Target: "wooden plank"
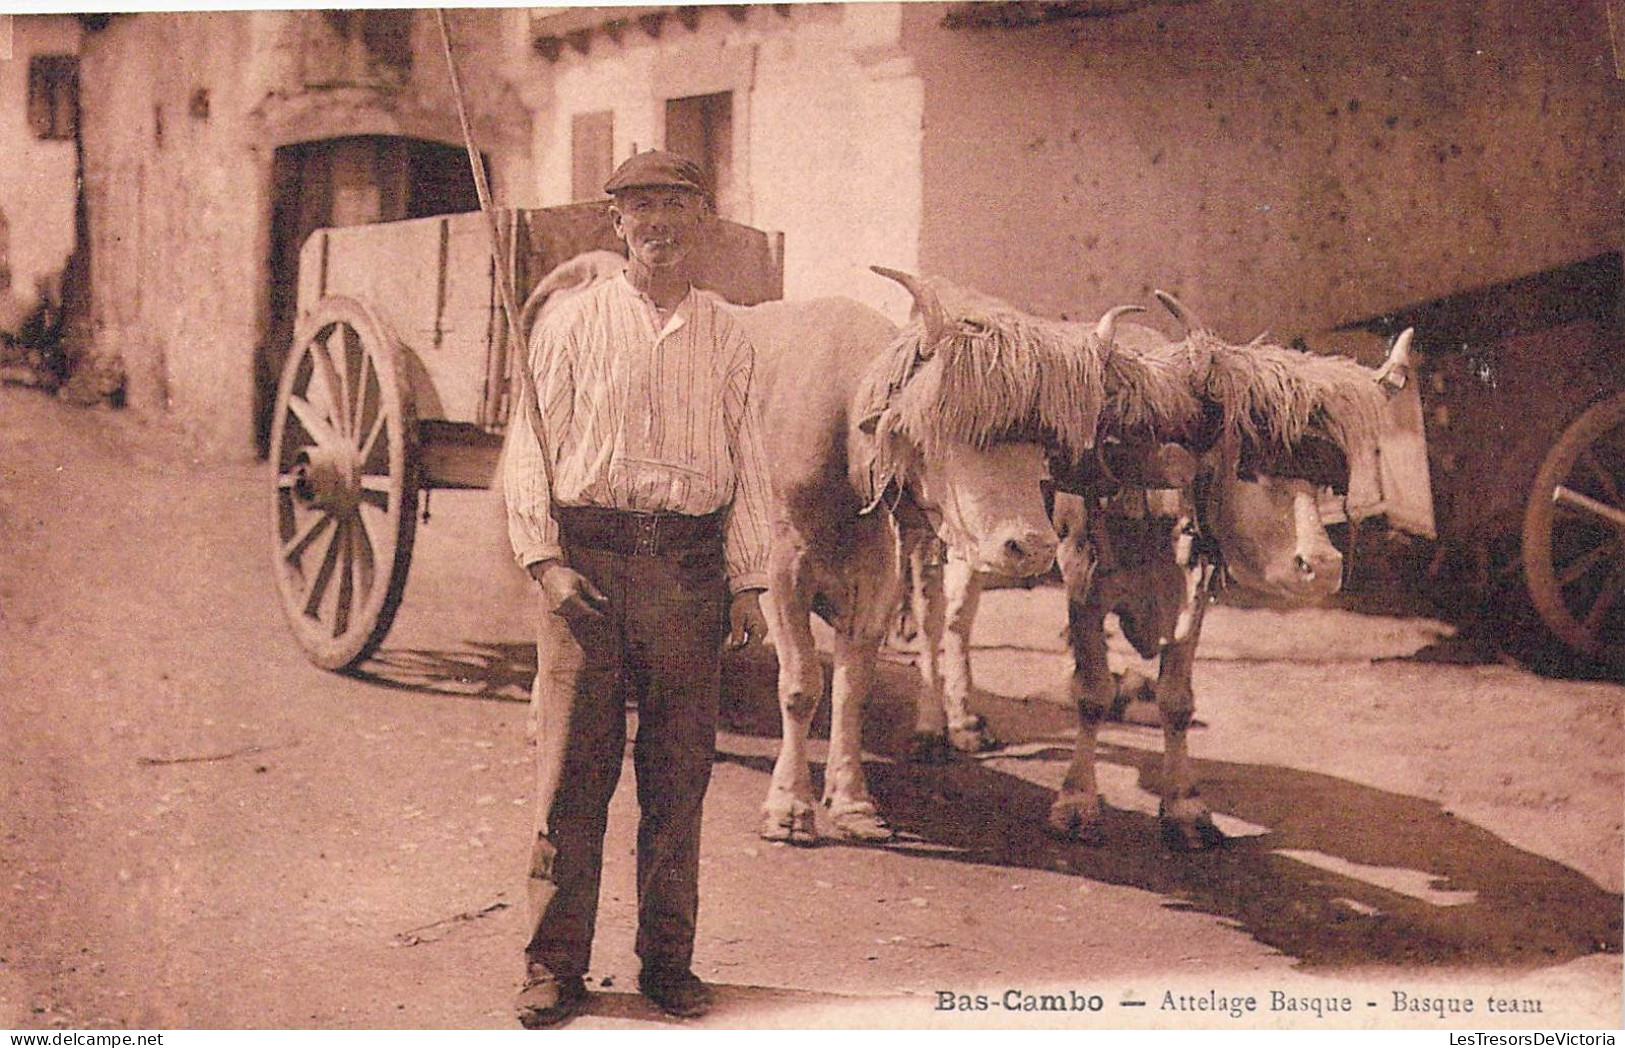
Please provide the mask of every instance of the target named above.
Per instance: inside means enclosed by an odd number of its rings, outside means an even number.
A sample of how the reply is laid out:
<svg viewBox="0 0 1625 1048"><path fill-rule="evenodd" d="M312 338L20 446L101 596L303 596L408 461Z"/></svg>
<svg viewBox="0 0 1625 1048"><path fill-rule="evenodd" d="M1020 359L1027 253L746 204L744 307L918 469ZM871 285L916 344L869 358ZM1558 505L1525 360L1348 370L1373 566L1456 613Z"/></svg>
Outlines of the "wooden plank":
<svg viewBox="0 0 1625 1048"><path fill-rule="evenodd" d="M695 254L696 285L712 290L734 304L750 305L783 297L783 267L782 234L761 231L720 218L712 225L710 238ZM527 249L526 281L521 283L521 301L533 286L554 267L582 252L595 249L624 252L624 246L615 235L608 213L609 201L601 200L550 208L525 210L524 227Z"/></svg>
<svg viewBox="0 0 1625 1048"><path fill-rule="evenodd" d="M415 358L406 368L413 382L420 417L476 422L485 398L485 372L492 310L490 249L483 217L478 212L323 230L311 238L301 256L300 315L305 317L321 296L313 272L319 268L319 240L328 241L326 294L348 296L368 307Z"/></svg>
<svg viewBox="0 0 1625 1048"><path fill-rule="evenodd" d="M421 484L427 488L450 488L481 489L490 487L496 482L503 437L469 424L427 420L419 423L418 458Z"/></svg>
<svg viewBox="0 0 1625 1048"><path fill-rule="evenodd" d="M1390 401L1384 414L1384 426L1380 437L1379 480L1389 526L1429 539L1437 538L1419 383L1413 381Z"/></svg>

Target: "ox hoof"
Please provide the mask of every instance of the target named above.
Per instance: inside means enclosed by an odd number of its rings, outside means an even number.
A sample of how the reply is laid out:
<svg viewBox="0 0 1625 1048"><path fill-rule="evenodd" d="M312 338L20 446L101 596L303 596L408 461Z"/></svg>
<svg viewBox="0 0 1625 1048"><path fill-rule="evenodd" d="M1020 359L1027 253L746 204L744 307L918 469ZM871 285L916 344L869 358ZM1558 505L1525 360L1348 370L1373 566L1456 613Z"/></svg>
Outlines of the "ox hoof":
<svg viewBox="0 0 1625 1048"><path fill-rule="evenodd" d="M943 732L934 732L916 731L912 738L909 755L910 762L917 764L936 765L946 763L949 755L949 746Z"/></svg>
<svg viewBox="0 0 1625 1048"><path fill-rule="evenodd" d="M1000 742L987 726L983 717L975 716L962 727L949 728L948 739L954 749L963 753L979 753L994 750L1000 746Z"/></svg>
<svg viewBox="0 0 1625 1048"><path fill-rule="evenodd" d="M764 840L776 842L786 842L795 846L808 847L815 845L818 839L815 826L813 809L809 805L797 804L790 812L766 812L763 825L759 835Z"/></svg>
<svg viewBox="0 0 1625 1048"><path fill-rule="evenodd" d="M1222 846L1227 840L1208 814L1204 813L1191 821L1182 821L1165 816L1159 818L1164 843L1170 850L1186 853L1210 850Z"/></svg>
<svg viewBox="0 0 1625 1048"><path fill-rule="evenodd" d="M889 825L875 810L872 805L860 805L855 807L830 811L830 825L837 836L849 840L875 842L891 841L896 835Z"/></svg>
<svg viewBox="0 0 1625 1048"><path fill-rule="evenodd" d="M1098 803L1091 805L1069 800L1059 800L1051 806L1044 827L1046 833L1061 840L1093 846L1103 845L1105 839L1101 823L1101 811Z"/></svg>

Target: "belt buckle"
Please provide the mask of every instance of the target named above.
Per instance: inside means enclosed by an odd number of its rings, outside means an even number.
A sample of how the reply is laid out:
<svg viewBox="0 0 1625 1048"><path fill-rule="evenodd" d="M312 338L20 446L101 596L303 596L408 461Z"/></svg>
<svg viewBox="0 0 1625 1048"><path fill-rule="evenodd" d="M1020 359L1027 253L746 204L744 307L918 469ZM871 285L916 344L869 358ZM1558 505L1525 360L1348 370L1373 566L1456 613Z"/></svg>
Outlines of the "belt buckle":
<svg viewBox="0 0 1625 1048"><path fill-rule="evenodd" d="M654 514L639 516L634 545L634 553L639 555L652 556L658 555L659 549L659 517Z"/></svg>

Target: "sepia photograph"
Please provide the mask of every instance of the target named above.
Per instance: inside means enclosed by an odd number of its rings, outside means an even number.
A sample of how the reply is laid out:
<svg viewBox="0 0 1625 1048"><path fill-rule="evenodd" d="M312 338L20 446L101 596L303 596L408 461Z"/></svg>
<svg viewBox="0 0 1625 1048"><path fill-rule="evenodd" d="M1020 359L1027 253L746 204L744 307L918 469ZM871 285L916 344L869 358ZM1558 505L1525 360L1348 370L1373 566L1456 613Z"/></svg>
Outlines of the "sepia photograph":
<svg viewBox="0 0 1625 1048"><path fill-rule="evenodd" d="M1612 1045L1625 1016L1625 0L1011 0L448 8L24 7L0 0L0 1029L16 1031L953 1030L1188 1031L1421 1031L1462 1044Z"/></svg>

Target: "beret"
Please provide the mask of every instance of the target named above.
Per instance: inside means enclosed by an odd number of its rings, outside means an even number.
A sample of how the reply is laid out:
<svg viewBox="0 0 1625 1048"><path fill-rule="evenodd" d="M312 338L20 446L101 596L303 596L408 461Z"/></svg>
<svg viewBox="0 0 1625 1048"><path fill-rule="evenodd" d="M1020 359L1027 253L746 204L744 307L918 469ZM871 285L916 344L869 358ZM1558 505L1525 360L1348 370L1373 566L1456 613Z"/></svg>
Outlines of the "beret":
<svg viewBox="0 0 1625 1048"><path fill-rule="evenodd" d="M604 192L612 195L623 190L638 187L674 187L692 190L710 198L711 190L706 175L697 164L677 154L659 150L650 150L634 155L619 166L604 185Z"/></svg>

